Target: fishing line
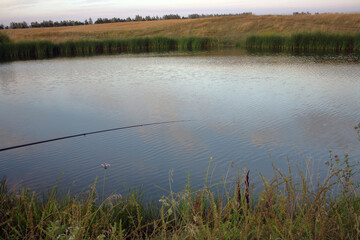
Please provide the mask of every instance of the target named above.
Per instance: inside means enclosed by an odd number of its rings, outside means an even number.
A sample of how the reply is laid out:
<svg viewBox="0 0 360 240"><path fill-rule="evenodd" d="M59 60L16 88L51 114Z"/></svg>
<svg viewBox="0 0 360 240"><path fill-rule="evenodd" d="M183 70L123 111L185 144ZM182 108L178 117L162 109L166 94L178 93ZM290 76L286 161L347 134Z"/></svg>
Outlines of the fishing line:
<svg viewBox="0 0 360 240"><path fill-rule="evenodd" d="M127 129L132 128L143 127L147 126L165 124L176 123L190 121L192 120L180 120L178 121L172 121L158 122L142 124L128 126L115 128L102 130L97 131L89 132L73 135L56 138L44 140L42 141L33 142L25 144L19 145L14 146L0 149L0 152L13 149L25 147L33 145L43 144L44 143L62 140L65 139L73 138L83 136L100 133L112 131Z"/></svg>

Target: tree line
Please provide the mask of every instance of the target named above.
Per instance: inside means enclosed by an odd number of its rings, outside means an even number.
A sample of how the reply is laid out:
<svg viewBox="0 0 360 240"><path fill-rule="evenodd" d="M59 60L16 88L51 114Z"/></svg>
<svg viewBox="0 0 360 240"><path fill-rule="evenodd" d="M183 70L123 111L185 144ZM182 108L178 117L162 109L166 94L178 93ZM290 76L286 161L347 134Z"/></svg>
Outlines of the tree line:
<svg viewBox="0 0 360 240"><path fill-rule="evenodd" d="M115 18L99 18L93 22L92 18L86 19L84 22L71 20L60 21L44 20L41 22L34 21L29 24L25 21L21 22L11 22L9 26L5 26L2 24L0 24L0 29L11 29L32 28L53 27L70 26L87 25L96 24L111 23L120 22L143 21L169 20L170 19L188 19L201 18L223 16L248 15L253 14L250 12L246 12L239 14L190 14L186 17L182 17L177 14L168 14L161 17L157 16L147 16L143 17L140 15L136 15L134 18L128 17L124 19L113 17Z"/></svg>
<svg viewBox="0 0 360 240"><path fill-rule="evenodd" d="M0 24L0 29L16 29L33 28L52 27L68 26L72 26L83 25L93 24L93 22L91 18L90 17L88 21L87 18L84 22L71 20L60 21L45 20L41 22L31 22L30 25L26 22L25 21L21 22L11 22L10 25L5 27L3 24Z"/></svg>

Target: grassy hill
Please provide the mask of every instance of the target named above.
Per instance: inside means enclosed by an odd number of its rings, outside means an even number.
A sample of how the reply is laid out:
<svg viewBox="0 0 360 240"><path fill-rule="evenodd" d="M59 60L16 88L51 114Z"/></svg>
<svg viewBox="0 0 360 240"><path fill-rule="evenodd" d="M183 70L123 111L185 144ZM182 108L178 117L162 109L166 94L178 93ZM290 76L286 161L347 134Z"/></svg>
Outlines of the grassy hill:
<svg viewBox="0 0 360 240"><path fill-rule="evenodd" d="M117 38L146 37L159 36L176 37L174 38L191 36L202 37L210 37L215 38L222 42L234 42L243 40L248 36L254 34L275 34L288 35L299 32L315 32L320 31L330 33L355 33L360 32L360 13L348 14L338 14L330 13L328 14L306 15L248 15L226 16L196 19L163 20L155 21L129 22L89 25L82 26L24 29L16 29L2 30L14 41L45 40L49 40L55 43L63 42L69 40L87 40Z"/></svg>

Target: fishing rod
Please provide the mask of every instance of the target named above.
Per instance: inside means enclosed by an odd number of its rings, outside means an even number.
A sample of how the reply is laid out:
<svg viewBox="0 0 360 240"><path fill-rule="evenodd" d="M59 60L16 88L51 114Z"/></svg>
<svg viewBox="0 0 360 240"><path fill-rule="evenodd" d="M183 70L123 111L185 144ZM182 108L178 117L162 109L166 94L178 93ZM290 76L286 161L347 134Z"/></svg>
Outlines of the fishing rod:
<svg viewBox="0 0 360 240"><path fill-rule="evenodd" d="M147 126L164 124L177 123L189 121L192 121L190 120L181 120L177 121L170 121L158 122L142 124L128 126L115 128L102 130L97 131L89 132L73 135L56 138L44 140L42 141L33 142L25 144L19 145L14 146L0 149L0 152L13 149L25 147L35 145L41 144L49 142L57 141L65 139L73 138L83 136L94 134L96 134L106 132L120 130L132 128L144 127Z"/></svg>

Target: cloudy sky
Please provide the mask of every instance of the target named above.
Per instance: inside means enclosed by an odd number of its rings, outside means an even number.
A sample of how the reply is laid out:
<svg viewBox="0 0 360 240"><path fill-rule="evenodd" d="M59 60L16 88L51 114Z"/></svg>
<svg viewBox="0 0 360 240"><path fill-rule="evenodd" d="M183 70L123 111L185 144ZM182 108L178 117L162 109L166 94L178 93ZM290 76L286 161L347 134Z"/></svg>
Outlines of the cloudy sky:
<svg viewBox="0 0 360 240"><path fill-rule="evenodd" d="M132 1L118 0L49 0L0 0L0 23L7 25L11 22L23 21L24 20L30 23L31 21L54 20L78 20L83 21L91 16L94 20L100 17L105 17L109 18L116 17L125 18L129 16L133 17L137 14L144 16L148 15L153 16L173 13L183 16L193 13L231 13L252 12L256 14L290 14L295 11L326 12L360 12L360 0L258 0L150 0L136 0Z"/></svg>

